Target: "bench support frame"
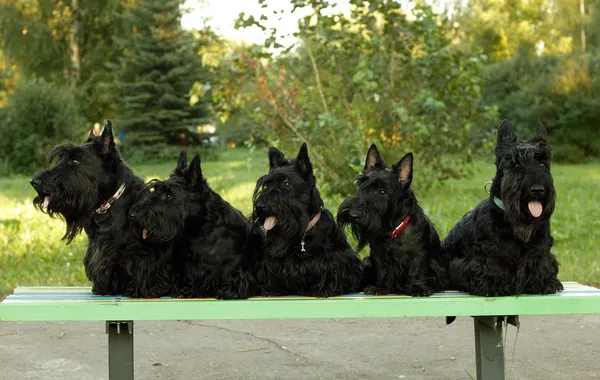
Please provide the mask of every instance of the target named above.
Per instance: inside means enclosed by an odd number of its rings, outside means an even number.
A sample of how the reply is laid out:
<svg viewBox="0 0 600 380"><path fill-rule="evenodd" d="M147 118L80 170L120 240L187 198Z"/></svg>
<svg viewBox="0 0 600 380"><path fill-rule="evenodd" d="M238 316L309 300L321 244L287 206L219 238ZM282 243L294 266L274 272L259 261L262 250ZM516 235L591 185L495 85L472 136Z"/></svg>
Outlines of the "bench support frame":
<svg viewBox="0 0 600 380"><path fill-rule="evenodd" d="M134 325L133 321L106 321L106 332L108 335L108 354L109 380L134 380L134 346L133 331Z"/></svg>
<svg viewBox="0 0 600 380"><path fill-rule="evenodd" d="M516 327L520 325L518 316L501 317L483 316L474 317L474 327L476 360L477 380L506 380L503 341L503 321ZM134 321L106 321L106 332L108 336L108 352L109 380L134 380Z"/></svg>
<svg viewBox="0 0 600 380"><path fill-rule="evenodd" d="M518 316L498 317L487 316L485 317L474 317L474 327L476 359L477 380L506 380L505 370L503 332L503 321L514 326L519 327L519 321Z"/></svg>

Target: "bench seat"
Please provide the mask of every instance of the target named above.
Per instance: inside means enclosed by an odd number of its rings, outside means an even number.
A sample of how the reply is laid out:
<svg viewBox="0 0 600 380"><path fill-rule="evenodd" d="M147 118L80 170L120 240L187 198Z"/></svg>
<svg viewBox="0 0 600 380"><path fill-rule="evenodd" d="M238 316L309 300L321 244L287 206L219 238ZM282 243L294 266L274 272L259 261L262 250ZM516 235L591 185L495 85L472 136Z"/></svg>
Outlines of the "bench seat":
<svg viewBox="0 0 600 380"><path fill-rule="evenodd" d="M255 297L245 300L177 299L166 297L155 299L137 299L115 296L100 296L92 294L90 287L18 287L0 305L0 322L100 321L105 322L109 340L109 379L133 380L133 321L148 320L213 320L268 319L337 318L384 318L466 316L474 317L477 372L477 379L505 380L503 346L498 344L502 336L503 322L518 325L518 315L600 314L600 289L573 282L563 282L565 290L553 295L527 295L503 297L479 297L456 291L440 292L428 297L412 297L400 295L375 296L358 293L324 299L320 298L293 296L277 297Z"/></svg>
<svg viewBox="0 0 600 380"><path fill-rule="evenodd" d="M157 299L134 299L126 297L92 295L90 287L17 287L0 305L0 321L95 321L118 320L193 320L347 318L437 317L452 316L483 316L600 313L600 289L571 282L563 282L565 290L555 295L528 295L504 297L478 297L455 291L436 293L430 297L412 297L399 295L377 296L353 294L329 298L319 298L294 296L276 297L254 297L247 300L175 299L168 297Z"/></svg>

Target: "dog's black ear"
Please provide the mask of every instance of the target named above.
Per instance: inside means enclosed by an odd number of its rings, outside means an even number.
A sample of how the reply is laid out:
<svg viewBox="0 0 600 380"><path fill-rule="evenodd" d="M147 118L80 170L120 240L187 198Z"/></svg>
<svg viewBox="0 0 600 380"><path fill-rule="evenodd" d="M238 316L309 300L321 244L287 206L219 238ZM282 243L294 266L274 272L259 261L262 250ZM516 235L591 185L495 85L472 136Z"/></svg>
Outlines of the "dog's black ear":
<svg viewBox="0 0 600 380"><path fill-rule="evenodd" d="M187 160L187 156L186 151L182 150L180 153L177 165L175 170L174 173L182 178L185 174L186 170L188 166Z"/></svg>
<svg viewBox="0 0 600 380"><path fill-rule="evenodd" d="M364 172L375 168L382 169L385 167L385 162L381 158L377 148L375 144L371 144L367 154L364 168Z"/></svg>
<svg viewBox="0 0 600 380"><path fill-rule="evenodd" d="M99 134L100 136L95 138L94 141L98 148L102 155L108 155L114 153L115 149L114 136L112 128L112 124L110 120L106 120ZM93 130L89 133L94 134Z"/></svg>
<svg viewBox="0 0 600 380"><path fill-rule="evenodd" d="M497 156L503 155L509 152L517 143L517 136L510 121L505 119L503 120L498 129L497 139L497 143L495 151Z"/></svg>
<svg viewBox="0 0 600 380"><path fill-rule="evenodd" d="M541 121L542 120L538 120L536 131L536 134L532 140L536 142L547 143L548 137L546 129Z"/></svg>
<svg viewBox="0 0 600 380"><path fill-rule="evenodd" d="M398 178L399 184L404 187L409 187L412 181L413 169L413 156L412 152L411 152L402 157L400 161L394 165L392 170L397 174Z"/></svg>
<svg viewBox="0 0 600 380"><path fill-rule="evenodd" d="M193 187L197 186L198 184L202 183L203 177L202 178L201 161L200 157L197 153L190 163L188 169L186 173L186 181Z"/></svg>
<svg viewBox="0 0 600 380"><path fill-rule="evenodd" d="M304 142L299 151L296 161L296 168L300 174L305 178L313 173L312 165L309 158L307 144Z"/></svg>
<svg viewBox="0 0 600 380"><path fill-rule="evenodd" d="M270 168L271 169L284 165L286 159L284 154L276 148L274 147L270 147L268 153L269 162Z"/></svg>

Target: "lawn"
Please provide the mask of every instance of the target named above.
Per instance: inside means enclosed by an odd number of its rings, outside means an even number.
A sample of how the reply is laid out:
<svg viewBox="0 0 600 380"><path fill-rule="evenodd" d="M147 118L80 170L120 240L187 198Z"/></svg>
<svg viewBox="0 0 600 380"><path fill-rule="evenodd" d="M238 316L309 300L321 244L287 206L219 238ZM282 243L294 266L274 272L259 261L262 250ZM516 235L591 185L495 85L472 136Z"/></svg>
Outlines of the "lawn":
<svg viewBox="0 0 600 380"><path fill-rule="evenodd" d="M69 246L60 240L64 232L63 221L53 220L33 208L31 201L35 194L28 182L29 177L0 178L0 294L9 292L17 285L73 285L88 284L82 265L86 242L86 236L79 236ZM558 195L556 212L553 217L554 252L558 257L560 264L560 279L573 280L588 284L600 284L600 256L597 248L598 239L596 231L600 230L600 205L597 201L597 193L600 183L600 164L582 165L553 165L553 171ZM202 163L203 173L208 178L209 184L227 200L247 215L251 209L251 196L256 179L267 170L267 160L265 152L236 149L223 152L219 161ZM436 225L443 237L458 219L487 195L482 186L493 174L493 164L480 164L475 174L471 179L449 181L443 188L435 191L416 193L424 210ZM133 167L136 173L147 180L154 178L163 178L171 172L175 164L175 159L173 163ZM325 204L334 214L341 199L325 199ZM419 178L417 162L413 184L418 185Z"/></svg>

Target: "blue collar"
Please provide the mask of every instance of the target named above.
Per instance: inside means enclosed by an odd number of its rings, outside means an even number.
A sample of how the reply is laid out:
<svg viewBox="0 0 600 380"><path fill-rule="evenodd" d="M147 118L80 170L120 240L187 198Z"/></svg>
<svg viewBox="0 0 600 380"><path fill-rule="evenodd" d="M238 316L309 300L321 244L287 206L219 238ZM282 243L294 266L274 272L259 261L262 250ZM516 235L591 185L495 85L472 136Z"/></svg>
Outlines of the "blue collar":
<svg viewBox="0 0 600 380"><path fill-rule="evenodd" d="M502 200L497 197L494 197L494 202L500 209L505 210L504 204L503 204Z"/></svg>

